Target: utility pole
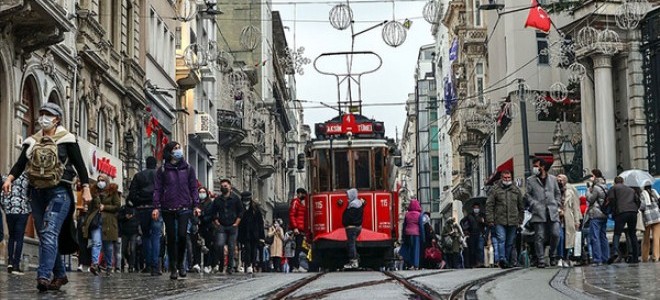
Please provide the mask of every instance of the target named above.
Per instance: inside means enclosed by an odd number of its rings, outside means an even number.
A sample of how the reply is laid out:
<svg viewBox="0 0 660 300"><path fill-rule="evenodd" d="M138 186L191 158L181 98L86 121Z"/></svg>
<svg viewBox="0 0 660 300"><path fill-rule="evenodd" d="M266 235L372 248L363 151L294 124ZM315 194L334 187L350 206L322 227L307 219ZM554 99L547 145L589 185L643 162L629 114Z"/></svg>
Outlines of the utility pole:
<svg viewBox="0 0 660 300"><path fill-rule="evenodd" d="M525 90L524 79L520 78L518 80L518 92L521 117L522 141L523 145L523 149L524 173L525 179L531 175L531 171L529 155L528 129L527 126L527 114L525 96Z"/></svg>

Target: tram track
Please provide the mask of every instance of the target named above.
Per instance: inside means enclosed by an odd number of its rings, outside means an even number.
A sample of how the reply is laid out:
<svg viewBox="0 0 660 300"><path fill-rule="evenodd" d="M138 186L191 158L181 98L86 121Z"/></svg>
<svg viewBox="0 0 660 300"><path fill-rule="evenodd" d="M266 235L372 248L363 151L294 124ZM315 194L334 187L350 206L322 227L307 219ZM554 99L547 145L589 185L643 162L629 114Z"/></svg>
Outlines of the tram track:
<svg viewBox="0 0 660 300"><path fill-rule="evenodd" d="M513 268L508 270L501 272L469 282L462 285L455 289L449 294L448 299L453 300L474 300L478 299L477 292L481 287L487 283L509 274L516 271L521 270L518 268Z"/></svg>
<svg viewBox="0 0 660 300"><path fill-rule="evenodd" d="M328 288L313 292L300 295L293 295L298 291L323 277L327 273L320 273L301 280L281 290L277 291L271 296L266 296L266 299L275 300L298 300L319 299L325 296L341 292L384 284L398 284L413 294L409 298L419 300L427 300L440 299L442 297L429 289L409 281L413 278L435 275L446 271L435 272L413 276L407 278L400 276L388 271L380 271L386 278L376 280L372 280L360 282L343 286L339 286Z"/></svg>

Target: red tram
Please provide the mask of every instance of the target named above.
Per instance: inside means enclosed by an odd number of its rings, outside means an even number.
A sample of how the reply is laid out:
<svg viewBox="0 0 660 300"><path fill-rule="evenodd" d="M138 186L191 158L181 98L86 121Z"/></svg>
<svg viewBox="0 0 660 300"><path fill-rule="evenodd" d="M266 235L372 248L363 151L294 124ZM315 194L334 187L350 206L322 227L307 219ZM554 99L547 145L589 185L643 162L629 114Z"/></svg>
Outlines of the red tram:
<svg viewBox="0 0 660 300"><path fill-rule="evenodd" d="M308 142L306 149L309 185L310 189L308 206L308 231L311 235L313 264L325 269L337 269L347 262L346 239L345 231L342 225L342 215L348 204L346 191L351 188L357 188L359 197L366 201L362 232L357 240L358 253L360 254L360 265L364 267L377 268L385 265L391 256L393 244L397 240L398 226L398 195L393 186L393 168L395 160L396 146L394 141L385 137L384 123L370 119L358 114L344 114L324 123L315 124L316 138Z"/></svg>

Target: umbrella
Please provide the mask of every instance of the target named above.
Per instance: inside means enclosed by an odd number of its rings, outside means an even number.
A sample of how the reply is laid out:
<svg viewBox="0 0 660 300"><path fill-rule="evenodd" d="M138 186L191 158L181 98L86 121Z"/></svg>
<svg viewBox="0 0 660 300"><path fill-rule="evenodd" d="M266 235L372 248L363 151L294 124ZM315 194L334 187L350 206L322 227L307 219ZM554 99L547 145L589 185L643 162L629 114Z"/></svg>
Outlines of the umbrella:
<svg viewBox="0 0 660 300"><path fill-rule="evenodd" d="M618 175L624 179L624 184L630 187L642 187L648 183L652 184L656 179L649 173L645 171L636 169L633 169L622 172L622 173Z"/></svg>

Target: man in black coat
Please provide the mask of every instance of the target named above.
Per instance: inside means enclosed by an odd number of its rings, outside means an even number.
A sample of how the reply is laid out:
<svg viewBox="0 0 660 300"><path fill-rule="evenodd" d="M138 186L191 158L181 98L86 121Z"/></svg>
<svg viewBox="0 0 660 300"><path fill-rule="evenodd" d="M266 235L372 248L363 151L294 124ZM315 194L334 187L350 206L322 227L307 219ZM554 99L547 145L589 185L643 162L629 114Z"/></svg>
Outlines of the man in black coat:
<svg viewBox="0 0 660 300"><path fill-rule="evenodd" d="M259 204L253 201L251 192L245 192L241 193L241 200L245 210L239 226L238 241L242 246L242 251L241 255L244 266L245 273L253 273L253 267L257 262L257 255L259 242L263 243L265 239L264 222L262 213Z"/></svg>
<svg viewBox="0 0 660 300"><path fill-rule="evenodd" d="M234 255L238 228L243 219L244 208L240 198L236 194L232 192L231 182L226 178L221 181L221 194L216 197L212 206L213 223L215 227L216 239L214 245L216 249L216 253L214 265L218 266L218 271L223 273L224 263L224 248L227 244L228 256L228 263L226 273L229 275L233 273Z"/></svg>

